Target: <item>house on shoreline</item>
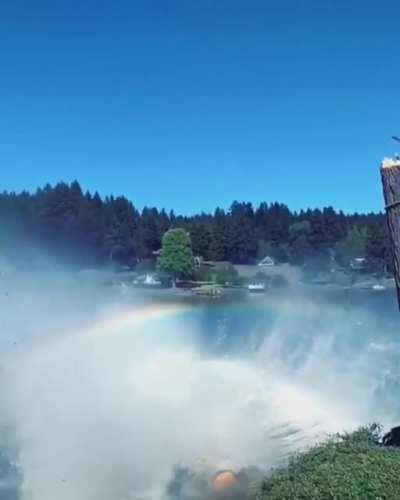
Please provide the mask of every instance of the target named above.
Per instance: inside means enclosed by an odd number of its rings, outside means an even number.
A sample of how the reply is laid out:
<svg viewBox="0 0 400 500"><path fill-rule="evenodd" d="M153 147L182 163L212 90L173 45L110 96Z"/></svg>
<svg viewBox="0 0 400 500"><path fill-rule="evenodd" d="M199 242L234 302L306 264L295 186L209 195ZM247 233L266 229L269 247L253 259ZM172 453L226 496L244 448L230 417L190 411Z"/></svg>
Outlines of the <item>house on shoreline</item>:
<svg viewBox="0 0 400 500"><path fill-rule="evenodd" d="M275 261L269 256L265 256L258 264L258 266L263 267L271 267L275 266Z"/></svg>

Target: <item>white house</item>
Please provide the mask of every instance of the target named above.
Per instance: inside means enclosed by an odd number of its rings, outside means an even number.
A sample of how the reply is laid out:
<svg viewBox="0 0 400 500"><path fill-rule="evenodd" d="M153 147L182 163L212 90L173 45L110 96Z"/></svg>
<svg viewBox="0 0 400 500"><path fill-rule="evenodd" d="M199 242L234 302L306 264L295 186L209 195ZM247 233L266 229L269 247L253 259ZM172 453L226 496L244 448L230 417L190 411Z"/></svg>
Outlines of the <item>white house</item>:
<svg viewBox="0 0 400 500"><path fill-rule="evenodd" d="M258 266L263 267L271 267L275 265L275 263L273 259L269 256L265 256L258 264Z"/></svg>

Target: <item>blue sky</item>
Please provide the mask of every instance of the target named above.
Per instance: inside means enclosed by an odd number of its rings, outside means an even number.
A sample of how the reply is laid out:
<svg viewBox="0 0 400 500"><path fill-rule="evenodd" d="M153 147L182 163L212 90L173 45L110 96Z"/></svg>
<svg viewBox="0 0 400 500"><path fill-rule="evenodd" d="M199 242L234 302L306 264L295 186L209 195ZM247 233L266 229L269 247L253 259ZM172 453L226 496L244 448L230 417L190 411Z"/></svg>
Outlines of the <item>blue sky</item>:
<svg viewBox="0 0 400 500"><path fill-rule="evenodd" d="M378 165L383 156L396 152L396 145L389 137L400 132L400 30L400 1L382 0L262 0L101 1L17 0L0 2L0 190L33 189L48 182L79 180L83 187L103 194L126 194L136 206L153 205L185 213L213 210L217 206L228 207L233 200L286 202L291 208L331 205L346 211L381 210L382 200Z"/></svg>

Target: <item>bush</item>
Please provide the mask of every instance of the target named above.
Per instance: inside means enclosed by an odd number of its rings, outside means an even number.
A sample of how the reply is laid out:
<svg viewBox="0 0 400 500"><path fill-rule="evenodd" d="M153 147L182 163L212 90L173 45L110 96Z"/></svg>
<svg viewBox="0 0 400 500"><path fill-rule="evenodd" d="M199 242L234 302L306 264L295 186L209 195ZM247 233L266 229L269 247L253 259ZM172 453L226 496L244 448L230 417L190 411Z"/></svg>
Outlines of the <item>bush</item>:
<svg viewBox="0 0 400 500"><path fill-rule="evenodd" d="M240 282L239 274L235 267L229 263L218 268L216 272L216 283L222 285L229 283L234 284L239 284Z"/></svg>
<svg viewBox="0 0 400 500"><path fill-rule="evenodd" d="M336 436L304 453L299 454L291 459L287 468L273 472L269 478L265 479L256 498L258 500L291 500L302 499L306 500L335 499L400 499L400 452L395 450L388 450L378 445L379 434L379 427L374 425L367 428L362 428L354 433Z"/></svg>
<svg viewBox="0 0 400 500"><path fill-rule="evenodd" d="M199 268L195 270L194 277L195 280L198 281L212 282L213 280L213 273L209 266L200 266Z"/></svg>

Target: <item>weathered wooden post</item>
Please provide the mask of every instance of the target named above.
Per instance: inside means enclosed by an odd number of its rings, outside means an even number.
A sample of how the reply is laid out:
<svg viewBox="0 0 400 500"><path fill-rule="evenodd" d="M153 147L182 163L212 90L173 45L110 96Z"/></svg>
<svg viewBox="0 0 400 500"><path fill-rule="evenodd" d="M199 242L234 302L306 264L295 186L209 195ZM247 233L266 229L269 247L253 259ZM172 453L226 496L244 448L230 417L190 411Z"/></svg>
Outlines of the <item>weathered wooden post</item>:
<svg viewBox="0 0 400 500"><path fill-rule="evenodd" d="M394 261L395 278L397 291L398 304L400 310L400 158L385 158L382 163L380 169L383 188L389 233Z"/></svg>

